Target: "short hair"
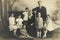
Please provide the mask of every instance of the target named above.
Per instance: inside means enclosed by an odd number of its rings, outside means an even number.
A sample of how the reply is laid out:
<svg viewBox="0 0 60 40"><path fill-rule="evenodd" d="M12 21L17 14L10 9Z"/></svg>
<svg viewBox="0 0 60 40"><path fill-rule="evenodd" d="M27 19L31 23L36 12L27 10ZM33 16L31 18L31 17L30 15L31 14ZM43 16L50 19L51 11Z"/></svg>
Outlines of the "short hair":
<svg viewBox="0 0 60 40"><path fill-rule="evenodd" d="M28 10L30 8L26 7L25 10Z"/></svg>
<svg viewBox="0 0 60 40"><path fill-rule="evenodd" d="M38 3L43 1L40 1L42 0L38 1Z"/></svg>

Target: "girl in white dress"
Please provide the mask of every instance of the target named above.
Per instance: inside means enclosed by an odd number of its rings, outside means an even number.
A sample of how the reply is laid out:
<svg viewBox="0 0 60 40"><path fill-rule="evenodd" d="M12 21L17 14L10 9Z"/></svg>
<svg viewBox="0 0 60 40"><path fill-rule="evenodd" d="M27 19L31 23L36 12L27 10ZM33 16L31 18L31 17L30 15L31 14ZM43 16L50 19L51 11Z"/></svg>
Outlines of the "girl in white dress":
<svg viewBox="0 0 60 40"><path fill-rule="evenodd" d="M56 20L58 21L52 21L52 18L51 20L50 15L46 16L48 17L47 20L47 21L44 26L45 26L46 29L43 37L44 39L47 35L48 30L50 32L55 30L59 28L60 28L60 24L59 23L60 21Z"/></svg>
<svg viewBox="0 0 60 40"><path fill-rule="evenodd" d="M14 14L10 14L12 15L9 17L9 28L12 33L13 30L13 33L16 37L17 35L16 36L17 27L15 23L15 19Z"/></svg>
<svg viewBox="0 0 60 40"><path fill-rule="evenodd" d="M28 19L29 15L28 16L29 12L29 8L27 7L26 7L24 12L23 13L24 17L23 18L24 23L24 27L25 29L28 23Z"/></svg>
<svg viewBox="0 0 60 40"><path fill-rule="evenodd" d="M22 25L23 19L22 20L21 16L20 14L16 20L17 24L17 28L20 29L22 29L23 23Z"/></svg>
<svg viewBox="0 0 60 40"><path fill-rule="evenodd" d="M36 25L37 33L37 37L41 37L41 35L43 27L43 20L41 16L41 13L38 13L38 15L36 19Z"/></svg>
<svg viewBox="0 0 60 40"><path fill-rule="evenodd" d="M23 22L22 24L23 20L21 17L21 16L20 14L16 20L17 26L17 30L18 34L17 35L19 36L21 32L21 30L23 27Z"/></svg>
<svg viewBox="0 0 60 40"><path fill-rule="evenodd" d="M43 38L47 36L47 32L49 31L53 31L54 30L52 21L50 15L48 15L47 18L46 22L44 26L46 28Z"/></svg>

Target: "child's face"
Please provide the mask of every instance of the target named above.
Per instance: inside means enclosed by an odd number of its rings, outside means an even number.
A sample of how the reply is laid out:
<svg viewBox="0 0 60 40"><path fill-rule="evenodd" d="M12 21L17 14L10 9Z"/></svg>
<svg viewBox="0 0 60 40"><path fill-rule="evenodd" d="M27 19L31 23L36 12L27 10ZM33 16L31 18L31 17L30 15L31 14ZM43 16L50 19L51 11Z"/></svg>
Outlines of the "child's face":
<svg viewBox="0 0 60 40"><path fill-rule="evenodd" d="M41 13L38 13L38 16L41 17Z"/></svg>
<svg viewBox="0 0 60 40"><path fill-rule="evenodd" d="M17 16L20 18L21 18L21 16Z"/></svg>
<svg viewBox="0 0 60 40"><path fill-rule="evenodd" d="M14 15L15 14L11 14L12 18Z"/></svg>
<svg viewBox="0 0 60 40"><path fill-rule="evenodd" d="M38 4L40 7L42 3L42 1L39 1Z"/></svg>

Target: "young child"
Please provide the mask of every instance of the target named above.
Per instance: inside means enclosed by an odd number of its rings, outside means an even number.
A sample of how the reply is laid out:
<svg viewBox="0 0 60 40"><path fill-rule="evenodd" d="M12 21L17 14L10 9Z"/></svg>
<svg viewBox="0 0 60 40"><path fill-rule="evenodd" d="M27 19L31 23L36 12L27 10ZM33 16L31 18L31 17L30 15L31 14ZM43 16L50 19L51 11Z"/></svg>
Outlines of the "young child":
<svg viewBox="0 0 60 40"><path fill-rule="evenodd" d="M23 19L22 20L21 16L20 14L16 20L17 24L17 28L20 29L22 29L23 23L22 25Z"/></svg>
<svg viewBox="0 0 60 40"><path fill-rule="evenodd" d="M24 29L20 31L22 31L22 35L23 33L26 37L31 38L33 38L29 35L28 34L26 28L28 24L29 13L29 9L30 8L26 7L24 12L23 13L24 17L23 18Z"/></svg>
<svg viewBox="0 0 60 40"><path fill-rule="evenodd" d="M43 27L43 20L41 16L41 13L39 11L37 18L36 19L36 23L37 33L37 37L41 37L41 35Z"/></svg>
<svg viewBox="0 0 60 40"><path fill-rule="evenodd" d="M50 31L54 30L53 27L53 25L50 15L47 15L47 19L45 25L44 25L46 29L44 33L43 37L44 39L47 35L47 32Z"/></svg>
<svg viewBox="0 0 60 40"><path fill-rule="evenodd" d="M25 12L23 12L24 18L23 17L24 23L24 28L26 28L28 21L29 14L28 16L29 12L29 8L27 6L25 9Z"/></svg>
<svg viewBox="0 0 60 40"><path fill-rule="evenodd" d="M12 33L13 31L13 33L16 37L17 35L16 36L17 27L15 23L15 19L14 14L10 14L12 15L9 17L9 28Z"/></svg>
<svg viewBox="0 0 60 40"><path fill-rule="evenodd" d="M22 25L23 19L22 20L21 15L18 15L18 18L16 19L17 27L17 35L19 36L21 32L20 32L23 27L23 23Z"/></svg>

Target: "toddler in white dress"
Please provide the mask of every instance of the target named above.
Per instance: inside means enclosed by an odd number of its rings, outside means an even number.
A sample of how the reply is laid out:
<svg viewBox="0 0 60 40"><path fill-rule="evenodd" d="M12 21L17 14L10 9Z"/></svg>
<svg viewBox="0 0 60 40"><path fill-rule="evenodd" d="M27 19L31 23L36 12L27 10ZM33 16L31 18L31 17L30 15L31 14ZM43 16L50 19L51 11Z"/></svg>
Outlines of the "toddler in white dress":
<svg viewBox="0 0 60 40"><path fill-rule="evenodd" d="M17 27L15 23L15 19L14 14L10 14L12 15L9 17L9 28L12 33L13 30L13 34L16 36Z"/></svg>

